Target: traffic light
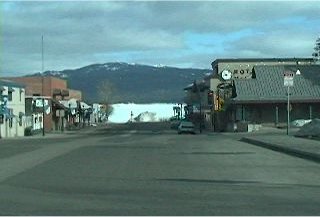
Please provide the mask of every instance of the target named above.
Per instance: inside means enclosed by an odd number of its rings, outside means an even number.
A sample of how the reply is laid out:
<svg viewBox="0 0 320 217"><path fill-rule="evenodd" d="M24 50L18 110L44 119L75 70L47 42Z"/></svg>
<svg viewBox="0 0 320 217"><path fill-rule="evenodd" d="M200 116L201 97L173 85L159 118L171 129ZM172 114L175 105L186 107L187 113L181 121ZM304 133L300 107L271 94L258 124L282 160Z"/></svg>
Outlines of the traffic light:
<svg viewBox="0 0 320 217"><path fill-rule="evenodd" d="M217 111L222 111L224 104L224 99L218 95L214 95L214 110Z"/></svg>
<svg viewBox="0 0 320 217"><path fill-rule="evenodd" d="M213 91L209 91L207 97L208 101L208 105L212 105L214 102L214 96Z"/></svg>

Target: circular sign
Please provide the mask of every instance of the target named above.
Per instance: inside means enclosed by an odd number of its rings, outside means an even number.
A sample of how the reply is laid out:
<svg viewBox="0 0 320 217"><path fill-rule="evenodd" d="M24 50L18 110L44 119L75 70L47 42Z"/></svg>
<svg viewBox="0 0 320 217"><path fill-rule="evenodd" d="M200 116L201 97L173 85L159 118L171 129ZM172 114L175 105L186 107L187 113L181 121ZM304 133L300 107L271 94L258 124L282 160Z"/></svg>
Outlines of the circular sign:
<svg viewBox="0 0 320 217"><path fill-rule="evenodd" d="M232 73L231 72L227 70L223 70L222 73L222 75L221 75L224 80L230 80L232 76Z"/></svg>

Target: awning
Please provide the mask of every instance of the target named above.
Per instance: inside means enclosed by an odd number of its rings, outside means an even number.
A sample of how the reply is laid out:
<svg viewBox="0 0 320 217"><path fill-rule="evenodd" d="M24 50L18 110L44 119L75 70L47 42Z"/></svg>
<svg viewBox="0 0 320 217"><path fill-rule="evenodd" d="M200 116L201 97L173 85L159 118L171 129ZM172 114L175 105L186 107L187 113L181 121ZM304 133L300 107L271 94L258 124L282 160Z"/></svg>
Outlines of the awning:
<svg viewBox="0 0 320 217"><path fill-rule="evenodd" d="M52 107L54 107L60 109L68 109L68 107L67 107L62 103L57 100L53 99L52 100Z"/></svg>
<svg viewBox="0 0 320 217"><path fill-rule="evenodd" d="M12 118L16 117L16 115L10 114L5 114L5 118L8 119L8 118Z"/></svg>
<svg viewBox="0 0 320 217"><path fill-rule="evenodd" d="M90 109L91 107L87 104L84 102L80 102L80 105L82 109Z"/></svg>
<svg viewBox="0 0 320 217"><path fill-rule="evenodd" d="M73 99L68 100L64 100L58 101L66 107L66 108L71 109L77 109L78 107L78 105L77 100L72 98Z"/></svg>

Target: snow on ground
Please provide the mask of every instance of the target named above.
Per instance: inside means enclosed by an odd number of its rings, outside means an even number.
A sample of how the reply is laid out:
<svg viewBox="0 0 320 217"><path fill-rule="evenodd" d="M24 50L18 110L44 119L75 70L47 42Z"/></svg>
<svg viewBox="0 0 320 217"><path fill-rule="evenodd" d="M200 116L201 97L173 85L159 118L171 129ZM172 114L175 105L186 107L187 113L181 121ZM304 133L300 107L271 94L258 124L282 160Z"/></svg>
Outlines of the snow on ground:
<svg viewBox="0 0 320 217"><path fill-rule="evenodd" d="M124 123L129 121L131 117L131 110L133 114L133 118L137 117L140 114L144 112L151 112L156 114L156 121L159 121L159 119L167 119L173 116L174 115L173 110L173 106L177 106L177 104L166 104L162 103L146 104L138 104L130 103L126 104L124 103L121 103L117 104L113 104L113 108L114 108L113 114L109 117L109 121L115 123Z"/></svg>

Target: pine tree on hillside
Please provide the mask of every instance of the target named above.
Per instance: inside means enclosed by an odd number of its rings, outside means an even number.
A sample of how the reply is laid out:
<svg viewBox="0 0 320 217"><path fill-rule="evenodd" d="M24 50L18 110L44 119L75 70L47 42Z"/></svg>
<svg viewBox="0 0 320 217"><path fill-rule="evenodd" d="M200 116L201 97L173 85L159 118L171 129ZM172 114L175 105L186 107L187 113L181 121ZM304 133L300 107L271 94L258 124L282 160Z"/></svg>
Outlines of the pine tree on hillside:
<svg viewBox="0 0 320 217"><path fill-rule="evenodd" d="M316 41L314 49L314 53L312 55L314 59L315 62L319 64L320 64L320 36Z"/></svg>

